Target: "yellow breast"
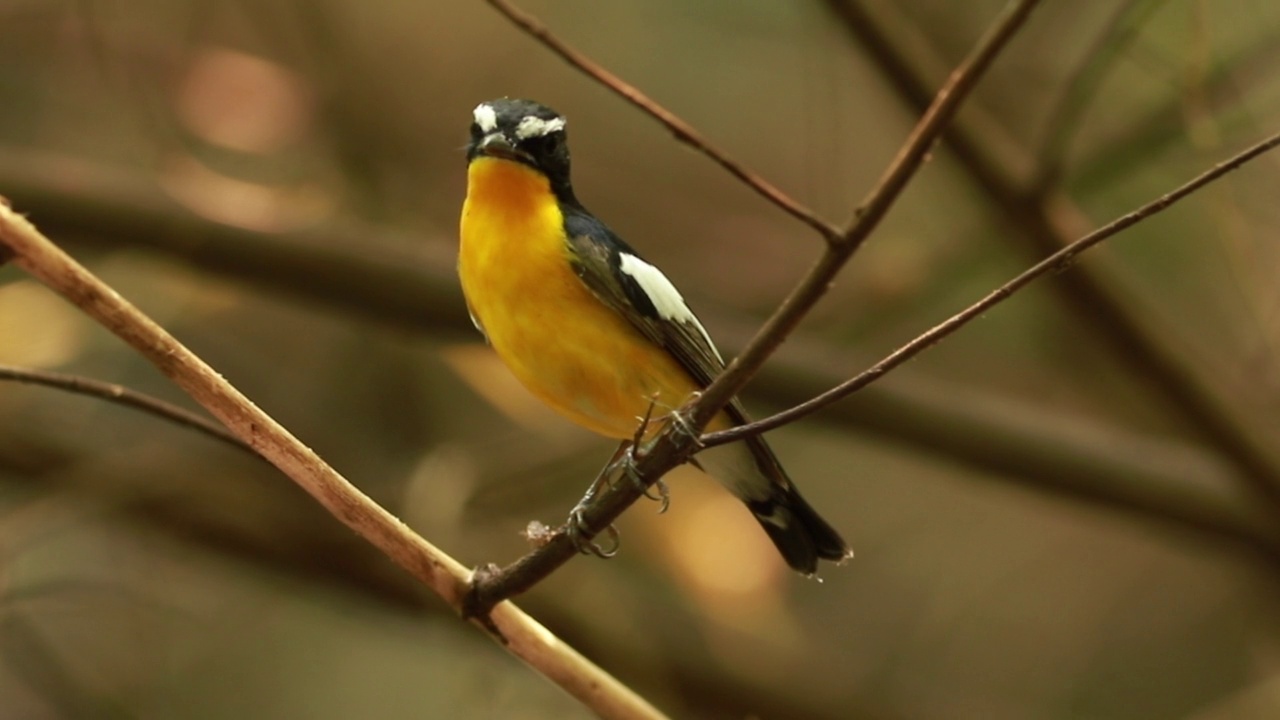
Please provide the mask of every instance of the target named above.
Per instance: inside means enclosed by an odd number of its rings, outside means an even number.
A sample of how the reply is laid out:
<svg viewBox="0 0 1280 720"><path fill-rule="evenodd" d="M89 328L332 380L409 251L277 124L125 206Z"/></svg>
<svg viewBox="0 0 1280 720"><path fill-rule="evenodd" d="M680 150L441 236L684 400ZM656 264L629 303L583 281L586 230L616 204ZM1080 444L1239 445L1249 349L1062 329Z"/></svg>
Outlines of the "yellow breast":
<svg viewBox="0 0 1280 720"><path fill-rule="evenodd" d="M495 350L526 388L572 421L608 437L631 438L652 397L656 397L655 418L684 401L696 388L694 382L668 353L645 338L623 318L596 298L573 272L563 227L563 216L543 174L513 161L481 157L469 163L468 192L461 219L460 278L471 311Z"/></svg>

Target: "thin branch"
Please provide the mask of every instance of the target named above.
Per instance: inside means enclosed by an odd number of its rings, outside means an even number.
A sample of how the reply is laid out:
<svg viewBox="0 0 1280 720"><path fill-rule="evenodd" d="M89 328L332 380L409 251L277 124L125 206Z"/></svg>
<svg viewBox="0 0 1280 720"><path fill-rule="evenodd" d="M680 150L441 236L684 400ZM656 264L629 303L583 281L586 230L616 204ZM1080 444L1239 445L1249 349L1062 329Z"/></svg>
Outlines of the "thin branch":
<svg viewBox="0 0 1280 720"><path fill-rule="evenodd" d="M1128 367L1135 378L1151 389L1154 398L1164 403L1207 442L1228 457L1239 470L1242 484L1263 501L1273 521L1280 516L1280 457L1253 434L1241 410L1232 402L1221 378L1193 363L1181 343L1142 320L1126 300L1126 291L1100 268L1087 266L1065 276L1053 285L1069 308L1112 349L1114 356ZM947 133L943 141L1013 230L1009 235L1037 258L1056 252L1078 234L1076 221L1085 216L1063 192L1040 189L1040 196L1026 191L964 125L958 124ZM929 101L928 86L861 3L844 0L824 0L851 34L880 66L891 85L909 106L922 107Z"/></svg>
<svg viewBox="0 0 1280 720"><path fill-rule="evenodd" d="M705 155L753 190L788 214L815 230L829 242L835 242L841 234L836 226L824 220L760 176L712 145L706 138L691 125L637 89L554 36L537 18L520 10L505 0L485 0L518 27L563 59L567 63L608 88L668 128L677 139Z"/></svg>
<svg viewBox="0 0 1280 720"><path fill-rule="evenodd" d="M904 345L860 374L805 402L769 417L743 426L704 435L701 439L703 445L709 447L735 441L779 427L812 413L870 384L889 371L911 359L925 349L936 344L982 314L1008 299L1033 281L1047 274L1062 272L1070 268L1079 254L1130 227L1167 209L1179 201L1226 174L1239 168L1251 160L1280 145L1279 132L1213 167L1172 191L1118 218L1070 244L1018 275L977 302Z"/></svg>
<svg viewBox="0 0 1280 720"><path fill-rule="evenodd" d="M1242 549L1273 565L1280 565L1280 530L1246 497L1237 492L1233 466L1196 446L1139 434L1122 427L1067 413L1046 414L1044 407L990 394L977 388L911 376L908 368L897 368L893 382L876 382L862 389L854 400L828 406L816 419L824 423L846 422L871 438L903 446L901 451L939 459L977 471L962 476L1076 504L1146 526L1176 533L1171 538L1185 538L1234 552ZM801 364L789 360L794 353L785 349L771 360L752 387L766 390L763 397L784 408L796 403L795 398L816 396L847 378L848 357L835 355L818 365L810 356Z"/></svg>
<svg viewBox="0 0 1280 720"><path fill-rule="evenodd" d="M130 345L231 430L315 498L338 519L375 546L455 608L459 610L470 575L462 565L426 541L370 499L179 342L37 231L25 217L0 205L0 242L14 252L13 263L38 279ZM605 718L658 718L662 715L646 701L580 655L511 603L502 603L477 625L507 649Z"/></svg>
<svg viewBox="0 0 1280 720"><path fill-rule="evenodd" d="M742 352L693 404L680 411L688 422L672 423L639 451L635 469L640 482L616 482L583 512L583 536L589 539L605 528L640 497L645 490L675 466L686 461L699 447L695 435L749 380L824 293L835 276L888 211L973 86L1037 4L1037 0L1022 0L1012 3L977 44L970 56L955 70L881 179L857 212L848 229L829 245L822 257ZM471 612L482 613L494 603L526 590L576 555L577 548L562 525L545 543L504 569L491 566L477 572L467 604Z"/></svg>
<svg viewBox="0 0 1280 720"><path fill-rule="evenodd" d="M8 381L45 386L100 399L142 411L191 429L244 451L257 455L253 448L223 427L203 417L157 398L135 391L123 386L80 376L4 365L0 365L0 381Z"/></svg>
<svg viewBox="0 0 1280 720"><path fill-rule="evenodd" d="M694 409L691 422L700 429L745 385L829 288L833 279L879 224L923 162L927 154L942 134L965 99L990 65L1038 4L1038 0L1020 0L1010 3L961 65L956 68L936 96L880 180L855 213L854 220L762 327L755 337L706 390Z"/></svg>

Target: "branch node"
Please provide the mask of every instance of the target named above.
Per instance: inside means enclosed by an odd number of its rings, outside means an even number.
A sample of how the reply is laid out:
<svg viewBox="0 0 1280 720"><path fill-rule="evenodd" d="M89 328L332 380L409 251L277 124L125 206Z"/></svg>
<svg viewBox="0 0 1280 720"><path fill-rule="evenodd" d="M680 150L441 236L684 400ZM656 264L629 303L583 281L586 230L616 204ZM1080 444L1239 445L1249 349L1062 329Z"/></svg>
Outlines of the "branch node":
<svg viewBox="0 0 1280 720"><path fill-rule="evenodd" d="M486 563L475 568L472 572L460 605L460 614L463 619L477 621L501 639L501 634L493 626L489 616L492 609L500 600L493 599L487 589L493 586L495 580L503 575L503 569L493 563Z"/></svg>

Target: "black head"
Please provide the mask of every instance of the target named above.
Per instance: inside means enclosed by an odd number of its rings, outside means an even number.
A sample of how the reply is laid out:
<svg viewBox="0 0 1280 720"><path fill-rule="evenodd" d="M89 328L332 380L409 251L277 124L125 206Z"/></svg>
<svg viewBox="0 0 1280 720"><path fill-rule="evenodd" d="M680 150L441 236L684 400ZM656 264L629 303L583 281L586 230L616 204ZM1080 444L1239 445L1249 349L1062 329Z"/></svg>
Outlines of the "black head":
<svg viewBox="0 0 1280 720"><path fill-rule="evenodd" d="M548 107L529 100L503 98L482 103L474 109L467 154L468 161L481 157L494 157L526 164L545 174L551 182L553 189L571 194L569 178L570 165L564 117Z"/></svg>

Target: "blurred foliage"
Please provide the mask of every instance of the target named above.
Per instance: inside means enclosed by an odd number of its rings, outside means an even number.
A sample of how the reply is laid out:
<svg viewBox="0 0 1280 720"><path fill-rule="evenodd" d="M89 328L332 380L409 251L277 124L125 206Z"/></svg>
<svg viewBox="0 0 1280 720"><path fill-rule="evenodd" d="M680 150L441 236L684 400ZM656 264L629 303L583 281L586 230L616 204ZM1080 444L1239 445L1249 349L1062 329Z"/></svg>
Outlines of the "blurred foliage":
<svg viewBox="0 0 1280 720"><path fill-rule="evenodd" d="M193 223L314 241L314 251L366 255L393 267L402 256L448 270L462 193L468 114L479 101L508 94L545 101L570 117L576 186L586 204L661 268L709 318L713 335L771 310L821 250L820 239L753 195L646 117L562 64L480 2L0 0L0 192L408 524L467 564L510 560L528 520L559 521L609 453L609 444L566 426L524 393L478 341L465 331L452 280L441 281L439 307L423 307L420 324L350 302L334 283L302 291L274 267L210 261L218 234L188 233ZM1039 490L1034 475L1015 476L931 448L909 430L837 421L832 413L770 435L794 478L853 543L859 556L818 584L788 574L746 513L696 471L678 471L671 513L640 505L622 523L625 550L614 562L579 559L522 602L566 639L676 717L874 718L1273 718L1280 711L1276 566L1236 546ZM0 384L0 717L580 717L586 713L445 611L267 466L157 420L40 388ZM1028 183L1052 164L1082 232L1159 194L1280 126L1280 5L1263 0L1044 3L960 116L1011 178ZM559 35L699 127L720 146L835 222L848 219L915 121L887 76L823 3L528 0L524 5ZM1095 251L1086 261L1122 287L1129 308L1227 388L1234 410L1280 447L1280 160L1270 156ZM1218 463L1218 448L1207 446L1055 290L1054 279L1021 294L883 383L902 392L927 392L963 439L991 407L1013 408L1026 425L1078 429L1086 453L1129 449L1140 457L1155 441ZM797 356L818 345L850 374L964 306L1030 263L1017 232L944 144L803 329ZM183 396L125 348L11 267L0 270L0 362L93 375L184 404ZM865 1L884 35L935 86L998 12L1002 2ZM1237 494L1232 472L1202 474L1226 494ZM1067 87L1092 72L1091 92L1071 97ZM119 219L155 211L150 225ZM1056 118L1075 117L1057 141Z"/></svg>

